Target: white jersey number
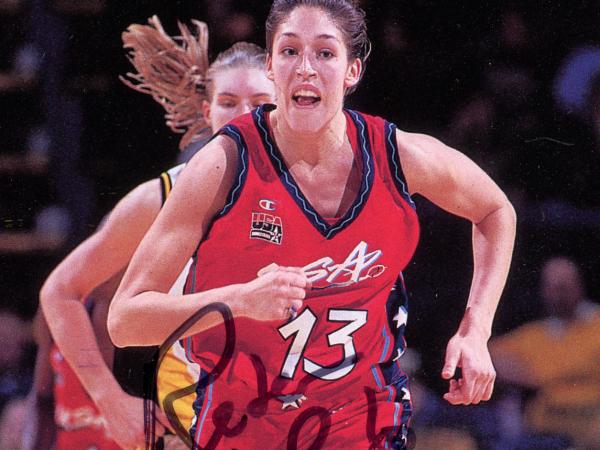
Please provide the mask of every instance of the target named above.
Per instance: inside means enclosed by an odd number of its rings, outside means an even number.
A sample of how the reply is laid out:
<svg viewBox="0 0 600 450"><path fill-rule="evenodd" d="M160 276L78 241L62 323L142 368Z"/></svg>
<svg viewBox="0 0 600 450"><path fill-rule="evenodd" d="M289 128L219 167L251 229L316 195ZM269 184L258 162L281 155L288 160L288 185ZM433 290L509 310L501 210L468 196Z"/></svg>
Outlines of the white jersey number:
<svg viewBox="0 0 600 450"><path fill-rule="evenodd" d="M318 378L331 381L342 378L352 370L356 363L356 354L352 334L366 324L367 318L367 311L353 310L329 309L328 320L334 322L350 322L346 325L327 335L329 346L343 345L344 353L344 358L339 364L333 367L322 366L307 358L303 358L303 367L304 371ZM295 319L277 330L286 341L290 336L295 335L281 370L281 376L292 379L317 319L311 310L307 308Z"/></svg>

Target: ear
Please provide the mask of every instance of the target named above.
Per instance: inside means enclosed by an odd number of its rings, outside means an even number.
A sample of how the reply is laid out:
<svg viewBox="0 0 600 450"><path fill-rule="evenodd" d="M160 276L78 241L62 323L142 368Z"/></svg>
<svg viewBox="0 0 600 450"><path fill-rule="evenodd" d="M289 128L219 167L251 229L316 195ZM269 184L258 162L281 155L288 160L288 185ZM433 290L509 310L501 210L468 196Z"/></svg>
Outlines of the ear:
<svg viewBox="0 0 600 450"><path fill-rule="evenodd" d="M202 100L202 112L204 119L206 123L211 129L212 132L211 106L210 103L206 100Z"/></svg>
<svg viewBox="0 0 600 450"><path fill-rule="evenodd" d="M344 81L344 87L347 89L354 87L360 80L362 72L363 66L362 61L358 58L356 58L349 64Z"/></svg>
<svg viewBox="0 0 600 450"><path fill-rule="evenodd" d="M269 80L274 81L274 76L272 68L272 58L270 53L267 54L266 63L266 69L267 77Z"/></svg>

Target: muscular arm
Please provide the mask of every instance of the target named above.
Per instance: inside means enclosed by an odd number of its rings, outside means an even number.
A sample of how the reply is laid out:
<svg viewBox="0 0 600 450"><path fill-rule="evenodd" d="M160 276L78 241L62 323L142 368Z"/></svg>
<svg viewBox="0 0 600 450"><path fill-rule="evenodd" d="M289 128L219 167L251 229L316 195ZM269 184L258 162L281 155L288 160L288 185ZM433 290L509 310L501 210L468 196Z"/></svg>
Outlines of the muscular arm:
<svg viewBox="0 0 600 450"><path fill-rule="evenodd" d="M216 214L223 208L235 178L238 160L236 146L229 138L221 136L211 142L189 162L156 220L136 251L110 307L108 325L110 336L117 346L161 344L182 323L203 305L219 302L227 304L235 316L253 314L267 318L282 318L286 307L303 296L307 278L298 272L288 271L273 271L247 284L235 284L212 290L186 295L168 294L169 289L205 234ZM188 334L193 334L220 323L221 318L215 314L208 316L189 330ZM249 297L264 299L264 303L254 303L251 313L245 306ZM275 289L278 298L272 297Z"/></svg>
<svg viewBox="0 0 600 450"><path fill-rule="evenodd" d="M402 163L410 190L424 196L440 207L451 213L467 219L473 223L472 241L473 245L474 271L466 311L457 333L449 343L443 374L444 378L451 379L457 366L462 368L465 379L451 384L451 392L444 397L452 403L477 403L482 399L487 400L491 395L495 375L487 347L487 342L490 336L493 319L509 270L515 236L516 220L514 209L504 194L484 172L463 154L428 136L405 133L399 131L397 137Z"/></svg>
<svg viewBox="0 0 600 450"><path fill-rule="evenodd" d="M85 389L107 419L110 427L120 420L115 414L121 407L116 404L129 400L116 381L102 354L107 345L100 346L89 316L83 303L84 299L93 292L96 287L105 285L93 294L110 300L112 294L103 293L120 274L129 261L137 245L150 226L161 206L159 180L153 180L137 187L118 203L102 228L79 246L60 263L45 282L40 294L40 303L56 345L75 372ZM122 437L114 436L118 441ZM139 432L144 433L141 426Z"/></svg>

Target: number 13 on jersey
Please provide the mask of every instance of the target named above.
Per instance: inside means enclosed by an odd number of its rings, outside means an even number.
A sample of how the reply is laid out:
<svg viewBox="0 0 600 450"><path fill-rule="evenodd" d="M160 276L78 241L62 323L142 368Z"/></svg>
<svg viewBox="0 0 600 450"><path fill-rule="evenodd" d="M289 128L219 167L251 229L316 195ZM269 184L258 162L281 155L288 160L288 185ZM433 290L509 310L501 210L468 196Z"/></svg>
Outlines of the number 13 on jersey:
<svg viewBox="0 0 600 450"><path fill-rule="evenodd" d="M328 313L328 322L348 322L348 324L327 335L328 343L330 347L338 345L343 345L343 360L335 366L323 366L303 356L309 338L318 319L310 309L306 308L303 312L290 322L277 329L284 340L288 340L291 336L295 336L289 348L280 373L282 377L292 379L301 359L303 360L303 370L308 373L318 378L330 381L340 379L349 373L354 367L356 363L356 352L352 334L365 325L367 320L367 311L360 310L330 309Z"/></svg>

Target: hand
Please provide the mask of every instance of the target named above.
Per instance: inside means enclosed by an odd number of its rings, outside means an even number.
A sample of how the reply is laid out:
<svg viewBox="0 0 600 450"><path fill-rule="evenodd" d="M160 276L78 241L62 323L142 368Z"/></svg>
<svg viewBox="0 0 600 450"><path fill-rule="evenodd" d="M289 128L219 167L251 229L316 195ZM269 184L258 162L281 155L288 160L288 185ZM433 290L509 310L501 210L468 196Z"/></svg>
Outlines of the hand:
<svg viewBox="0 0 600 450"><path fill-rule="evenodd" d="M295 314L302 306L306 294L306 290L310 288L310 282L301 268L279 266L275 264L270 264L258 272L258 277L252 281L244 285L244 301L242 315L261 321L286 319Z"/></svg>
<svg viewBox="0 0 600 450"><path fill-rule="evenodd" d="M137 448L146 448L146 443L144 417L144 399L131 396L122 391L117 395L112 395L105 401L98 402L98 407L106 422L106 431L108 436L116 442L119 446L125 450L131 450ZM160 408L156 406L155 411L155 420L157 421L155 427L156 436L161 436L165 431L163 424L168 424L168 420Z"/></svg>
<svg viewBox="0 0 600 450"><path fill-rule="evenodd" d="M464 335L457 333L448 343L444 367L442 371L442 377L450 381L448 393L444 394L444 399L454 405L462 405L476 404L490 399L492 394L496 375L487 346L487 339L474 335ZM453 379L457 367L461 367L462 379Z"/></svg>

